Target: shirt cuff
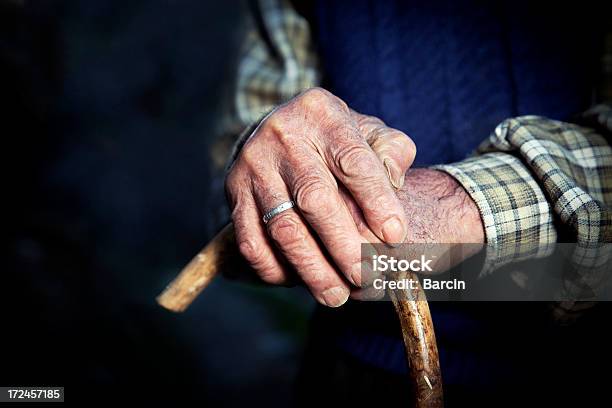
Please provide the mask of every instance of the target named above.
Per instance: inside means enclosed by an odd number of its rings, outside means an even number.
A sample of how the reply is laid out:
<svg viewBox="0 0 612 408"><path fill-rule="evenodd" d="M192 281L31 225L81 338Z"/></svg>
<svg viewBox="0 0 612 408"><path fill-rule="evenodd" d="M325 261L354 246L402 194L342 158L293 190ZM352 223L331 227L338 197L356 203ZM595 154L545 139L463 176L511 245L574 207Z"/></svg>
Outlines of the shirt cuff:
<svg viewBox="0 0 612 408"><path fill-rule="evenodd" d="M447 173L454 177L466 190L478 207L483 221L486 239L486 254L484 267L479 276L484 276L509 263L532 258L544 257L551 254L557 239L557 234L553 224L553 212L542 191L528 170L518 158L506 153L489 153L473 157L457 163L432 167Z"/></svg>

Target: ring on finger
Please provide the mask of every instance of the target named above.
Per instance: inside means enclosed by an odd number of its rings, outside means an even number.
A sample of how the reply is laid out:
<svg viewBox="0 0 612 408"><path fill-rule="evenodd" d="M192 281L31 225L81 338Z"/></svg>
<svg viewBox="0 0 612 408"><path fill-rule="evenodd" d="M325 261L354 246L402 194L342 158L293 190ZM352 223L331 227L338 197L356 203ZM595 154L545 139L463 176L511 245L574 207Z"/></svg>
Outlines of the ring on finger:
<svg viewBox="0 0 612 408"><path fill-rule="evenodd" d="M262 219L263 219L264 224L266 224L273 218L285 211L290 209L294 207L295 205L294 201L290 200L284 202L273 208L264 214Z"/></svg>

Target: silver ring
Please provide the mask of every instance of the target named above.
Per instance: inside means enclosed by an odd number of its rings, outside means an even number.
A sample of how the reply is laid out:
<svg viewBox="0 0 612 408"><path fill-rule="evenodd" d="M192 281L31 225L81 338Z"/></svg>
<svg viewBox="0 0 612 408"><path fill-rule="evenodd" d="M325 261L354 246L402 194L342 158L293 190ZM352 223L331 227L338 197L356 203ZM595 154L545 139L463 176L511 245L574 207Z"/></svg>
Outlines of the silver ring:
<svg viewBox="0 0 612 408"><path fill-rule="evenodd" d="M282 203L265 214L264 213L263 220L264 224L266 224L273 218L283 212L294 207L295 205L294 201L287 201Z"/></svg>

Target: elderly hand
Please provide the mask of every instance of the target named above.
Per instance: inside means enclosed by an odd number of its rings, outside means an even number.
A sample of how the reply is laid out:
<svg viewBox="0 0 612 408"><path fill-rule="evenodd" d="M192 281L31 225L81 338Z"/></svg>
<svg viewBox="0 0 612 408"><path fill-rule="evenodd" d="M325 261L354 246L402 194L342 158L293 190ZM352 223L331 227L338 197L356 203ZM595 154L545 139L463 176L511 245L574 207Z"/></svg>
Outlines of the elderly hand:
<svg viewBox="0 0 612 408"><path fill-rule="evenodd" d="M347 299L352 287L361 286L361 245L364 241L339 190L344 188L361 212L369 229L378 239L389 244L403 242L408 230L408 222L402 205L396 195L393 187L400 188L404 181L404 174L414 159L416 151L413 141L401 132L388 127L380 120L354 112L340 99L319 87L303 93L275 109L258 127L245 144L226 177L226 190L236 233L236 239L242 254L263 280L272 284L284 284L291 280L287 261L319 302L332 307L341 306ZM277 215L264 225L262 215L288 200L293 200L299 210L289 209Z"/></svg>
<svg viewBox="0 0 612 408"><path fill-rule="evenodd" d="M433 269L437 272L441 272L477 253L481 248L485 240L483 223L477 206L462 186L451 176L443 172L430 169L411 169L406 174L404 186L396 192L401 202L408 220L408 233L405 240L405 244L417 244L388 250L388 255L397 255L398 259L406 256L413 247L419 253L426 250L429 255L436 253ZM341 191L342 197L350 211L360 234L370 243L380 243L365 221L359 208L349 194ZM371 287L353 290L351 297L360 300L370 300L382 297L384 293ZM462 251L453 251L452 255L448 253L451 249L460 247ZM436 246L422 245L420 244L445 244Z"/></svg>

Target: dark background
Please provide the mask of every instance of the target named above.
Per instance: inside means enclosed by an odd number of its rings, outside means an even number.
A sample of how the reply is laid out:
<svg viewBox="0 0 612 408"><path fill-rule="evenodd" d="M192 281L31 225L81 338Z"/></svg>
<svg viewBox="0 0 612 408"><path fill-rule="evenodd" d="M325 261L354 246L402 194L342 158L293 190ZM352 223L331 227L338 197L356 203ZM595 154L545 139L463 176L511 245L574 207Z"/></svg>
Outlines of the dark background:
<svg viewBox="0 0 612 408"><path fill-rule="evenodd" d="M154 297L228 218L224 204L221 172L213 166L210 150L219 133L219 122L228 105L247 5L240 1L158 0L34 1L0 0L0 85L2 150L3 212L8 239L0 288L0 386L66 386L67 401L125 398L145 402L180 402L233 406L268 404L286 406L297 369L312 303L304 291L267 289L223 280L215 282L185 315L172 315L155 306Z"/></svg>

